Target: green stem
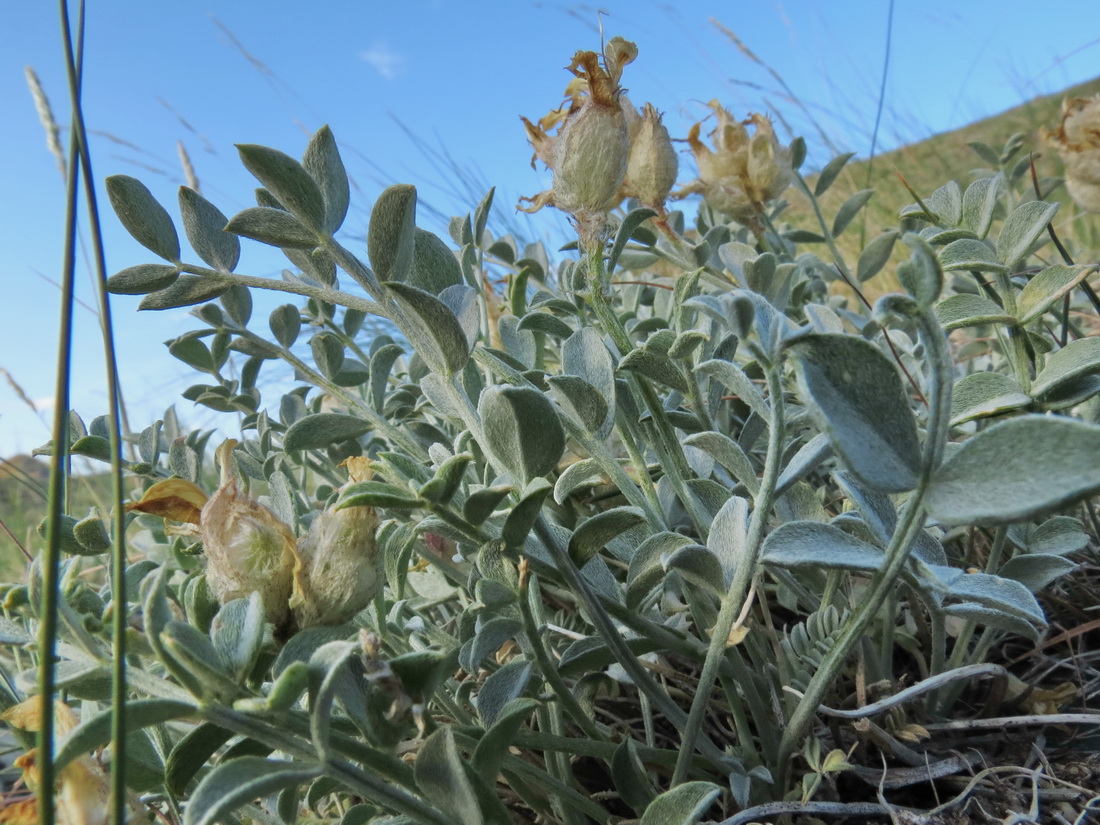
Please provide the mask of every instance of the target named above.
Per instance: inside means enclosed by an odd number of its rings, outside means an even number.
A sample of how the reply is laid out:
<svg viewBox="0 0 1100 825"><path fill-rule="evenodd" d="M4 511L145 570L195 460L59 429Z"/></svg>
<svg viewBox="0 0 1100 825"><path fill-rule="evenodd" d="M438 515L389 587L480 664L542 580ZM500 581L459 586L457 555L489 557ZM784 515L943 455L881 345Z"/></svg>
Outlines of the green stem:
<svg viewBox="0 0 1100 825"><path fill-rule="evenodd" d="M594 721L586 713L559 673L546 648L528 598L528 587L532 585L525 581L521 586L519 601L526 635L537 663L545 678L569 715L591 740L604 741L606 737ZM537 588L537 578L533 586Z"/></svg>
<svg viewBox="0 0 1100 825"><path fill-rule="evenodd" d="M854 283L854 279L846 264L833 236L831 228L826 221L816 197L811 191L801 174L795 171L795 180L798 187L806 196L810 203L824 238L836 265L840 268L850 283Z"/></svg>
<svg viewBox="0 0 1100 825"><path fill-rule="evenodd" d="M697 745L713 687L728 646L729 635L735 621L741 612L752 580L755 575L760 550L780 473L785 429L781 366L762 361L768 382L771 411L768 446L760 489L755 499L745 542L746 553L738 562L733 579L723 599L711 637L686 725L682 737L682 747L672 781L673 788L687 780L691 757Z"/></svg>
<svg viewBox="0 0 1100 825"><path fill-rule="evenodd" d="M300 295L369 314L385 318L391 317L381 304L349 294L339 290L307 284L224 272L188 263L182 263L179 268L183 272L223 280L231 284Z"/></svg>

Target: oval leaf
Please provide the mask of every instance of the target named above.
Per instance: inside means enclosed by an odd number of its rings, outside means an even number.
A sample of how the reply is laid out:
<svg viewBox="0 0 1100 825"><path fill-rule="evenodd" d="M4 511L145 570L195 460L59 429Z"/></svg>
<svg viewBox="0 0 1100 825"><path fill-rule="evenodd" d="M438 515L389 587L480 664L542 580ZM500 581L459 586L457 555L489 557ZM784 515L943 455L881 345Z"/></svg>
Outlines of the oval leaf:
<svg viewBox="0 0 1100 825"><path fill-rule="evenodd" d="M903 492L915 487L920 471L920 448L914 415L894 364L872 344L860 338L844 335L812 334L799 337L790 349L794 357L800 386L820 429L828 434L836 451L844 460L851 471L870 487L883 492Z"/></svg>
<svg viewBox="0 0 1100 825"><path fill-rule="evenodd" d="M307 227L315 232L325 232L325 202L317 183L299 163L287 154L271 148L252 144L238 144L237 148L244 165L287 210Z"/></svg>
<svg viewBox="0 0 1100 825"><path fill-rule="evenodd" d="M269 207L251 207L243 210L230 219L225 227L226 231L270 245L294 249L312 249L319 245L319 237L294 216L280 209Z"/></svg>
<svg viewBox="0 0 1100 825"><path fill-rule="evenodd" d="M213 268L226 273L231 273L238 263L240 252L240 243L237 237L224 230L228 220L221 210L190 187L180 187L178 197L180 209L186 235L191 246L203 261Z"/></svg>
<svg viewBox="0 0 1100 825"><path fill-rule="evenodd" d="M884 554L880 549L863 541L833 525L807 521L797 521L784 524L769 534L762 547L762 559L764 563L786 568L813 567L837 570L872 572L882 568L884 561Z"/></svg>
<svg viewBox="0 0 1100 825"><path fill-rule="evenodd" d="M142 264L121 270L107 279L107 290L113 294L122 294L141 295L165 289L173 284L180 275L179 269L174 266L159 264Z"/></svg>
<svg viewBox="0 0 1100 825"><path fill-rule="evenodd" d="M106 178L106 187L111 204L126 230L142 245L162 258L175 262L179 261L180 251L178 236L170 216L154 197L146 186L136 179L125 175L115 175Z"/></svg>
<svg viewBox="0 0 1100 825"><path fill-rule="evenodd" d="M351 415L336 413L319 413L301 418L289 427L285 435L283 445L285 450L315 449L324 447L336 442L357 438L372 429L370 423Z"/></svg>
<svg viewBox="0 0 1100 825"><path fill-rule="evenodd" d="M483 392L479 401L478 410L483 422L487 446L492 453L522 484L548 473L560 459L565 447L564 431L553 405L543 394L530 387L490 387Z"/></svg>
<svg viewBox="0 0 1100 825"><path fill-rule="evenodd" d="M424 361L433 371L450 376L463 368L468 360L471 345L455 313L436 296L415 287L389 280L385 285L402 311L402 331Z"/></svg>
<svg viewBox="0 0 1100 825"><path fill-rule="evenodd" d="M639 825L695 825L718 796L721 790L716 784L703 781L691 781L680 785L660 795L646 808Z"/></svg>
<svg viewBox="0 0 1100 825"><path fill-rule="evenodd" d="M998 423L967 440L934 474L926 499L927 511L941 523L995 525L1027 520L1047 511L1063 507L1100 491L1100 464L1095 459L1100 453L1100 427L1065 418L1029 415Z"/></svg>
<svg viewBox="0 0 1100 825"><path fill-rule="evenodd" d="M321 765L277 760L254 756L243 756L218 765L203 778L188 802L183 825L214 825L237 808L258 798L313 781L324 773Z"/></svg>

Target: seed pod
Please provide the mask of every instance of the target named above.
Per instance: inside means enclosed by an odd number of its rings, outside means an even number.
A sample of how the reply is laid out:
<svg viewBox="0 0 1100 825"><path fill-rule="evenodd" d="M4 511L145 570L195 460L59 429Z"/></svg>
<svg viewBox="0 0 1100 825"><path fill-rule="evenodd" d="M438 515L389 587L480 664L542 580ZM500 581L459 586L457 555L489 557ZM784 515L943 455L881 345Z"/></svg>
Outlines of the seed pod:
<svg viewBox="0 0 1100 825"><path fill-rule="evenodd" d="M1100 95L1089 98L1072 98L1063 101L1061 122L1056 130L1043 132L1044 139L1056 148L1064 162L1066 187L1071 197L1080 208L1089 211L1100 211Z"/></svg>
<svg viewBox="0 0 1100 825"><path fill-rule="evenodd" d="M300 629L318 625L335 625L343 623L368 605L381 588L384 577L382 566L383 561L375 540L378 518L374 507L360 506L337 510L327 509L315 518L308 533L298 542L299 567L296 572L290 604L296 626ZM369 480L371 473L369 458L353 457L346 460L349 476L349 484Z"/></svg>
<svg viewBox="0 0 1100 825"><path fill-rule="evenodd" d="M638 118L631 132L631 143L627 174L622 189L622 194L627 197L635 197L644 205L663 213L665 200L673 187L678 171L678 158L673 146L667 129L661 121L661 116L650 103L646 103L640 117L630 104L630 110ZM624 97L624 112L627 104Z"/></svg>
<svg viewBox="0 0 1100 825"><path fill-rule="evenodd" d="M609 210L613 208L621 197L619 191L626 176L630 147L627 119L619 99L622 67L638 53L634 44L619 38L613 38L606 51L603 67L595 51L577 51L569 68L584 83L573 86L572 103L562 122L560 109L553 112L538 125L521 118L536 154L554 173L553 188L532 198L523 198L531 205L519 207L525 211L533 212L549 204L571 214L577 222L583 247L598 241ZM544 129L561 121L559 134L551 137Z"/></svg>
<svg viewBox="0 0 1100 825"><path fill-rule="evenodd" d="M764 115L752 114L743 122L739 122L715 100L710 105L718 118L718 125L710 134L713 150L699 139L701 123L694 124L689 133L688 142L699 169L699 177L673 196L680 199L690 194L701 194L711 208L744 223L755 221L767 203L779 197L790 184L793 177L789 148L780 146L770 121ZM750 137L746 125L754 125L755 133Z"/></svg>
<svg viewBox="0 0 1100 825"><path fill-rule="evenodd" d="M269 509L238 489L232 452L237 443L230 438L217 449L221 465L221 486L201 509L200 528L207 562L206 575L208 587L221 604L259 592L264 602L266 620L278 627L284 624L288 615L293 573L298 562L293 531Z"/></svg>

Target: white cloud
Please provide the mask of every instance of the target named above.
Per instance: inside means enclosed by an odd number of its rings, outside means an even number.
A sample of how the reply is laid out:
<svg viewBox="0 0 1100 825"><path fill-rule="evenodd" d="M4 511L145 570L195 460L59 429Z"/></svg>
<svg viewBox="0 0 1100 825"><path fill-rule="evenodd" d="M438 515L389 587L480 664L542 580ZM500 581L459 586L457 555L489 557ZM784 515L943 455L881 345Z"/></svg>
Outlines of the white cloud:
<svg viewBox="0 0 1100 825"><path fill-rule="evenodd" d="M392 80L404 72L407 62L405 57L392 49L383 41L376 41L366 50L360 53L360 57L377 71L385 80Z"/></svg>

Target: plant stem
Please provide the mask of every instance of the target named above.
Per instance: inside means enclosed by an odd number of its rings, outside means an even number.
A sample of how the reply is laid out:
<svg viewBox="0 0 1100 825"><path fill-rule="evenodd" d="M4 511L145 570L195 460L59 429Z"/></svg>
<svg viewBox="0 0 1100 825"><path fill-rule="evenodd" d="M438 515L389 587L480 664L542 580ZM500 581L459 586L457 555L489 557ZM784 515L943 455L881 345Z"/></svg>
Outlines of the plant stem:
<svg viewBox="0 0 1100 825"><path fill-rule="evenodd" d="M735 621L741 612L752 580L755 575L760 549L780 472L785 429L781 365L760 361L767 378L771 408L768 446L760 489L755 498L745 543L745 555L738 562L733 579L723 599L700 675L695 695L682 736L682 746L672 781L673 788L687 780L691 757L697 745L713 687L728 645L729 635Z"/></svg>
<svg viewBox="0 0 1100 825"><path fill-rule="evenodd" d="M923 499L930 485L933 473L941 461L949 429L952 364L946 338L930 309L922 309L917 316L923 339L930 355L930 393L929 416L922 460L922 471L916 487L910 495L886 550L884 567L875 575L862 601L849 618L836 641L822 661L787 723L779 748L778 760L775 766L776 789L786 788L792 759L808 729L826 692L839 674L851 652L875 617L905 566L913 542L923 525L925 515Z"/></svg>

